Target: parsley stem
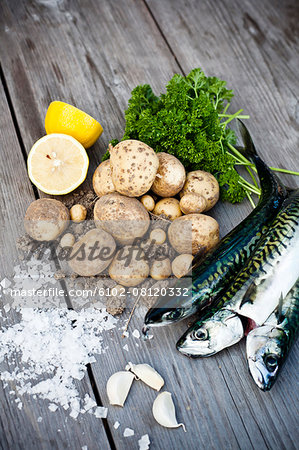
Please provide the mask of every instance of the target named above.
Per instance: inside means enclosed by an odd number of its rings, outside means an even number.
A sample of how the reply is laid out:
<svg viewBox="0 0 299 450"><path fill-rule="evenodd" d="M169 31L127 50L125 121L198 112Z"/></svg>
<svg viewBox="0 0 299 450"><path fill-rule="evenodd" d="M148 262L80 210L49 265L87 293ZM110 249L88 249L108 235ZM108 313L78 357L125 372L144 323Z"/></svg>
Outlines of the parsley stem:
<svg viewBox="0 0 299 450"><path fill-rule="evenodd" d="M254 186L249 183L242 177L241 176L242 181L237 181L246 189L247 189L253 193L259 196L261 195L261 191Z"/></svg>
<svg viewBox="0 0 299 450"><path fill-rule="evenodd" d="M223 110L222 114L219 114L219 116L224 116L228 109L230 105L230 103L228 102Z"/></svg>
<svg viewBox="0 0 299 450"><path fill-rule="evenodd" d="M299 172L289 170L285 169L278 168L272 167L269 168L273 171L282 172L280 173L285 173L293 175L299 176Z"/></svg>
<svg viewBox="0 0 299 450"><path fill-rule="evenodd" d="M235 118L244 119L248 119L251 117L248 115L239 115L237 116L232 117ZM221 113L223 114L218 114L219 117L230 117L233 115L229 114L227 114Z"/></svg>
<svg viewBox="0 0 299 450"><path fill-rule="evenodd" d="M249 166L256 172L257 172L254 164L252 163L246 158L233 146L229 143L227 144L231 151L237 156L238 156L239 160L244 162L244 165ZM297 176L299 176L299 172L286 169L278 168L274 167L270 167L271 170L274 171L289 174Z"/></svg>
<svg viewBox="0 0 299 450"><path fill-rule="evenodd" d="M256 187L257 189L258 187L258 185L256 180L249 166L246 166L246 169L254 183L254 184Z"/></svg>
<svg viewBox="0 0 299 450"><path fill-rule="evenodd" d="M251 196L248 192L249 191L245 191L249 201L250 201L251 205L253 208L253 210L256 206L253 201L252 197Z"/></svg>
<svg viewBox="0 0 299 450"><path fill-rule="evenodd" d="M240 110L233 114L229 116L229 120L228 118L225 122L221 122L221 125L225 125L223 126L226 127L226 125L240 115L240 114L243 110L244 109L240 109Z"/></svg>
<svg viewBox="0 0 299 450"><path fill-rule="evenodd" d="M242 153L241 153L233 146L229 143L227 144L231 151L237 156L238 156L239 160L244 162L247 166L249 162L250 166L251 165L250 161L243 156Z"/></svg>

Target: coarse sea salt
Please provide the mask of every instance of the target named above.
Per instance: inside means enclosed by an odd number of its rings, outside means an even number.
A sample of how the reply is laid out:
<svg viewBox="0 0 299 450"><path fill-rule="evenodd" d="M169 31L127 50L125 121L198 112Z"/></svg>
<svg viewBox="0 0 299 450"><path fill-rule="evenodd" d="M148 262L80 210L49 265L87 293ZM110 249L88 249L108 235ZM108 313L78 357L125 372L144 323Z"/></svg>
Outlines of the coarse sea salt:
<svg viewBox="0 0 299 450"><path fill-rule="evenodd" d="M142 436L140 440L138 440L139 450L148 450L150 445L150 440L148 434L146 434Z"/></svg>
<svg viewBox="0 0 299 450"><path fill-rule="evenodd" d="M116 421L113 426L115 428L113 429L118 429L120 425L121 424L117 421Z"/></svg>
<svg viewBox="0 0 299 450"><path fill-rule="evenodd" d="M132 333L133 336L138 339L140 338L140 334L139 330L135 329Z"/></svg>
<svg viewBox="0 0 299 450"><path fill-rule="evenodd" d="M100 406L96 407L96 408L94 412L95 417L98 418L107 418L108 410L108 408L107 407L103 407Z"/></svg>
<svg viewBox="0 0 299 450"><path fill-rule="evenodd" d="M12 381L18 395L28 394L38 398L47 399L50 403L48 408L52 411L59 406L69 411L70 416L76 419L80 413L85 412L96 406L96 402L87 394L81 399L76 380L80 380L84 377L87 370L86 365L94 361L94 354L100 354L106 351L102 344L103 339L102 333L115 327L118 320L102 309L90 308L77 312L72 310L56 308L49 309L19 308L20 321L6 327L2 325L0 344L0 376L4 386L8 386ZM8 361L10 369L1 366L4 361ZM19 408L22 402L18 402Z"/></svg>
<svg viewBox="0 0 299 450"><path fill-rule="evenodd" d="M133 429L127 428L125 428L123 435L125 437L130 437L134 435L135 434Z"/></svg>

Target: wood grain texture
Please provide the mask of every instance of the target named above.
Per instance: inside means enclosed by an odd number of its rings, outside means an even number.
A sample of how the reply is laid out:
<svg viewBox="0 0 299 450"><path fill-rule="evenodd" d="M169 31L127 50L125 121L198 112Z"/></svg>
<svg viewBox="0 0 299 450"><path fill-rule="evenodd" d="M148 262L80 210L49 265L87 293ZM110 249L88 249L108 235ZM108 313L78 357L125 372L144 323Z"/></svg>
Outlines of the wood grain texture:
<svg viewBox="0 0 299 450"><path fill-rule="evenodd" d="M0 448L4 450L12 449L16 450L61 448L80 448L85 445L92 449L95 440L101 443L103 450L110 448L102 420L96 418L92 415L80 416L74 421L64 409L60 408L54 413L48 409L49 402L28 396L8 393L16 390L13 382L9 382L8 386L4 389L0 381ZM35 199L34 194L27 176L25 163L15 131L2 86L0 86L0 104L1 108L0 123L0 169L1 185L0 208L1 231L0 244L1 248L0 261L0 282L5 276L10 280L15 265L19 263L16 241L19 236L24 234L23 225L23 218L27 205ZM2 296L0 311L0 329L8 327L19 321L19 314L13 309L6 313L2 306L3 298ZM92 390L87 374L82 381L74 383L83 399L87 392L94 399ZM9 363L5 360L1 365L1 371L9 370ZM15 398L21 398L23 409L19 410ZM16 361L19 368L24 365L19 356L16 354ZM38 417L42 417L42 422L37 422Z"/></svg>
<svg viewBox="0 0 299 450"><path fill-rule="evenodd" d="M91 159L89 175L84 187L88 188L93 170L111 138L121 136L124 124L123 113L132 88L139 84L149 82L157 93L163 90L166 82L174 73L200 66L209 74L223 77L236 92L233 108L243 107L252 117L249 127L261 155L271 164L292 168L296 159L297 100L295 89L296 39L292 10L279 22L281 8L278 4L230 1L220 2L196 1L132 1L104 2L92 0L82 2L40 1L21 2L16 0L4 3L2 36L7 44L7 51L2 51L1 61L27 152L34 141L44 134L43 119L49 102L55 99L64 100L81 108L100 120L104 128L102 137L89 152ZM209 448L275 449L296 447L296 408L297 404L295 363L298 359L298 346L294 349L276 385L268 395L259 392L247 372L243 343L206 360L189 360L175 351L175 343L187 326L186 322L172 327L155 330L155 338L146 343L131 336L123 340L118 329L104 337L110 350L99 357L93 367L97 386L103 401L107 404L105 384L112 372L123 369L127 361L151 363L166 379L165 389L173 392L179 420L186 424L187 431L162 429L152 418L151 406L156 394L140 382L135 382L124 409L110 406L108 420L117 448L137 447L136 438L148 432L154 449ZM222 235L242 220L251 209L246 202L240 206L218 205L213 213L220 223ZM140 329L145 311L138 309L130 327ZM123 429L129 426L135 430L135 437L123 439ZM280 54L280 40L289 63ZM118 431L113 428L115 419L122 423ZM90 429L90 439L94 439L94 431ZM122 348L128 342L129 352ZM288 183L299 183L295 178ZM119 325L124 325L125 315Z"/></svg>
<svg viewBox="0 0 299 450"><path fill-rule="evenodd" d="M228 87L232 88L235 94L231 108L236 111L240 108L244 108L245 112L251 116L248 126L256 144L258 150L268 164L298 171L299 164L298 155L298 132L299 128L297 67L299 63L298 44L299 40L298 31L299 10L298 3L291 0L282 2L276 1L246 1L236 0L214 1L203 0L199 2L195 0L164 2L157 0L146 0L148 7L158 24L184 72L188 73L193 67L201 67L207 75L219 77L227 81ZM280 176L284 181L294 187L299 185L298 177Z"/></svg>

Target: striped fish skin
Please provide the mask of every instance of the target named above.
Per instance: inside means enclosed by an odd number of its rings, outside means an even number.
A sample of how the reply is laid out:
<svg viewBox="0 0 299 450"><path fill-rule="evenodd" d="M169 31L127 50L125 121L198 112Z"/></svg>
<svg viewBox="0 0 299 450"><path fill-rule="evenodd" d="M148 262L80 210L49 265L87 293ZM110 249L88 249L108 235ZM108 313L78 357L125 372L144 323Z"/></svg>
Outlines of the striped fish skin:
<svg viewBox="0 0 299 450"><path fill-rule="evenodd" d="M148 312L144 322L146 327L166 325L186 318L212 304L220 295L224 293L237 274L248 260L257 247L259 241L266 232L273 219L277 214L286 196L286 190L264 162L257 155L249 134L245 128L245 142L247 150L246 156L250 158L255 164L260 181L262 192L259 203L249 216L245 219L227 235L223 238L215 248L206 255L204 259L195 257L192 269L192 285L186 280L179 281L174 287L183 289L188 285L188 295L175 297L162 296Z"/></svg>
<svg viewBox="0 0 299 450"><path fill-rule="evenodd" d="M249 371L257 386L264 391L270 390L275 382L295 340L299 333L299 279L293 288L283 300L281 311L279 307L269 318L263 326L254 329L248 334L246 342L246 349Z"/></svg>
<svg viewBox="0 0 299 450"><path fill-rule="evenodd" d="M299 275L298 255L299 251L299 190L296 190L286 199L282 208L273 222L270 230L261 240L257 250L239 274L226 293L194 324L190 327L177 343L177 350L189 356L209 356L237 342L243 337L244 333L235 334L235 325L238 315L252 320L257 324L263 324L278 304L281 293L286 296L296 281ZM228 336L228 326L232 327L231 334L232 340L230 344L227 339L221 340L221 334ZM215 340L214 325L217 323L218 335ZM206 338L197 339L197 335L201 335L201 331L206 334ZM227 315L230 317L230 321L222 319Z"/></svg>

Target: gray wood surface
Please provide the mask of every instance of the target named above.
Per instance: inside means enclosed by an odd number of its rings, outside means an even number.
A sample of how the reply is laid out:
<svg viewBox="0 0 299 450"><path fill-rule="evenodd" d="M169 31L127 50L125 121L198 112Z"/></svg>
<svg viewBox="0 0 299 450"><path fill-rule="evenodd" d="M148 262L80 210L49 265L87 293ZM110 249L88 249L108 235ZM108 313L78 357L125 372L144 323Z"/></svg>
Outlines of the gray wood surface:
<svg viewBox="0 0 299 450"><path fill-rule="evenodd" d="M169 1L150 0L146 2L129 0L110 2L87 0L83 2L49 1L35 1L31 2L12 0L3 3L1 39L7 44L0 49L1 63L23 142L28 153L35 140L44 134L43 120L49 102L57 98L78 106L100 120L104 128L104 134L89 152L91 165L84 188L88 189L93 171L111 138L121 136L124 123L123 114L131 90L138 84L149 82L159 93L173 74L199 66L208 74L223 77L235 91L232 109L243 107L251 116L249 126L260 153L269 164L296 169L298 117L296 70L298 63L295 3L244 1ZM186 322L172 327L156 330L154 339L144 342L133 337L121 339L121 330L116 329L105 337L110 350L98 357L92 367L98 390L104 405L108 402L105 391L106 381L113 372L123 369L127 361L151 363L166 379L165 389L173 393L179 421L186 423L187 432L163 429L152 419L151 406L156 393L140 383L134 383L125 408L109 407L108 423L117 449L137 448L137 438L148 432L155 449L209 448L276 449L297 447L298 433L297 409L298 401L296 366L298 359L298 346L293 350L277 384L270 393L261 393L253 383L247 371L244 342L212 358L201 360L190 360L177 353L174 344L187 326ZM85 414L79 426L86 429L87 442L79 435L78 426L68 420L63 441L54 433L58 416L53 413L41 433L43 448L80 448L85 444L90 449L105 448L107 441ZM21 448L42 448L30 420L18 413L18 422L14 421L15 412L9 398L4 403L9 415L1 421L10 440L1 445L12 448L13 439L20 439L15 433L27 428ZM222 235L238 223L251 209L245 202L239 206L217 205L213 213L220 223ZM25 167L16 138L12 121L0 127L6 143L1 151L11 161L11 167ZM8 180L3 195L8 205L13 205L16 186ZM129 330L141 328L145 310L137 309ZM28 399L28 415L40 415L37 404ZM22 213L33 196L28 183L28 195L22 195ZM124 427L134 428L135 437L123 438ZM295 177L283 177L290 185L299 185ZM112 427L116 419L122 424L117 431ZM17 156L12 156L11 146L16 149ZM123 324L127 314L121 319L119 329ZM21 189L26 178L23 174ZM122 349L127 343L129 351Z"/></svg>
<svg viewBox="0 0 299 450"><path fill-rule="evenodd" d="M92 449L95 440L102 442L102 449L110 448L102 420L96 418L92 415L79 416L76 422L71 418L68 412L61 407L54 413L48 409L49 402L33 398L32 396L19 396L13 382L9 382L7 387L3 390L3 385L0 381L0 449L25 449L74 448L72 444L75 440L78 449L85 445ZM23 232L23 218L28 204L36 199L27 176L25 163L16 134L3 88L1 85L0 94L1 115L0 120L0 166L1 188L0 204L1 224L1 231L0 244L1 248L0 265L1 281L5 275L9 279L13 271L14 266L19 263L16 241ZM1 306L0 311L0 328L5 328L19 321L19 316L12 307L7 313ZM74 383L82 398L88 393L93 399L94 396L88 375L82 381ZM16 398L21 398L23 406L21 410L17 408ZM1 370L9 370L9 363L5 362L1 364ZM23 366L22 361L17 356L17 365ZM38 417L42 417L42 422L37 422ZM9 392L15 390L15 395Z"/></svg>

